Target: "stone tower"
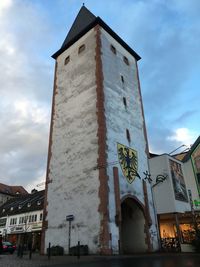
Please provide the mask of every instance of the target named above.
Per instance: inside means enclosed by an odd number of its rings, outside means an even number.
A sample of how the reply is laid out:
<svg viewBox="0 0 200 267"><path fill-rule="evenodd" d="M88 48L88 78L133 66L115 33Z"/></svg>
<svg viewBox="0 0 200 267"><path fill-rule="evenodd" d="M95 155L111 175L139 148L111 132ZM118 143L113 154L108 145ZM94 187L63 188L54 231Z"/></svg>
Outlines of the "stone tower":
<svg viewBox="0 0 200 267"><path fill-rule="evenodd" d="M45 214L43 228L43 251L45 252L49 242L53 245L59 245L64 247L65 253L79 241L81 245L88 245L90 253L109 254L143 252L157 248L157 236L151 190L149 183L144 180L144 172L148 171L148 148L138 73L137 62L141 57L131 48L102 20L91 13L84 5L79 12L62 46L53 56L56 61L53 97L46 184L46 195ZM73 218L72 222L66 221L66 216Z"/></svg>

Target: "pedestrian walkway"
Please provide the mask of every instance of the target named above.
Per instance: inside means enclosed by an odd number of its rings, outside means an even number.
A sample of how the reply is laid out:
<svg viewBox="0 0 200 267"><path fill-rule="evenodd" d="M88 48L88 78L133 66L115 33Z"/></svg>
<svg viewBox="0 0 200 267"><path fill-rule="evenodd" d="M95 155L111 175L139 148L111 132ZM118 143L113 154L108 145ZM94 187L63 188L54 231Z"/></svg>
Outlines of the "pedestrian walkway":
<svg viewBox="0 0 200 267"><path fill-rule="evenodd" d="M29 259L29 255L25 254L22 258L18 258L16 253L12 255L8 254L4 254L0 255L0 267L62 267L83 266L90 267L103 267L101 266L107 267L109 266L114 267L118 266L119 267L133 266L138 267L146 266L151 267L159 267L168 266L172 267L176 266L185 267L195 267L200 266L200 254L192 253L163 253L141 254L130 255L102 256L95 255L85 256L81 256L79 260L76 256L52 256L49 260L47 256L38 255L40 254L32 254L32 259Z"/></svg>
<svg viewBox="0 0 200 267"><path fill-rule="evenodd" d="M0 257L0 266L3 267L38 267L49 266L53 266L57 264L70 264L80 262L90 262L95 261L99 259L99 257L91 256L82 256L79 260L77 257L73 256L52 256L49 260L47 256L43 256L38 254L32 254L32 258L30 260L28 254L26 254L21 258L17 257L17 254L9 255L11 254L1 254Z"/></svg>

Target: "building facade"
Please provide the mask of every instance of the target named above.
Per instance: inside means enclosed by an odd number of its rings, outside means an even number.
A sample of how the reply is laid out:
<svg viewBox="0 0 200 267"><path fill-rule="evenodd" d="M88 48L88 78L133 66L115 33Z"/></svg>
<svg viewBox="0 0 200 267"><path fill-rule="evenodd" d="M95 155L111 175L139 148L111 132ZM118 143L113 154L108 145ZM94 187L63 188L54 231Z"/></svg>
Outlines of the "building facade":
<svg viewBox="0 0 200 267"><path fill-rule="evenodd" d="M153 155L149 160L151 176L153 180L153 192L156 210L158 218L160 234L163 249L169 250L174 248L175 240L178 242L180 251L192 251L192 247L190 245L195 238L196 232L200 225L200 209L198 203L199 196L198 191L198 184L196 179L196 175L192 167L192 162L190 158L194 151L192 148L184 155L179 155L171 156L167 154L159 155ZM181 161L176 158L181 158ZM161 180L163 176L165 179Z"/></svg>
<svg viewBox="0 0 200 267"><path fill-rule="evenodd" d="M44 194L44 190L30 194L13 199L9 200L0 207L0 236L3 241L9 241L17 245L17 246L22 245L26 248L30 247L30 243L32 245L32 249L40 251L43 214Z"/></svg>
<svg viewBox="0 0 200 267"><path fill-rule="evenodd" d="M64 247L66 253L70 252L69 247L77 245L78 240L83 245L88 245L90 253L110 254L115 253L129 253L151 251L158 249L157 231L152 196L151 187L147 179L148 175L148 147L138 72L137 62L140 58L115 32L98 17L94 16L88 9L83 6L76 18L60 50L52 56L56 61L53 98L46 185L45 213L43 229L43 252L46 252L49 242L53 245L59 245ZM68 218L74 219L69 223Z"/></svg>

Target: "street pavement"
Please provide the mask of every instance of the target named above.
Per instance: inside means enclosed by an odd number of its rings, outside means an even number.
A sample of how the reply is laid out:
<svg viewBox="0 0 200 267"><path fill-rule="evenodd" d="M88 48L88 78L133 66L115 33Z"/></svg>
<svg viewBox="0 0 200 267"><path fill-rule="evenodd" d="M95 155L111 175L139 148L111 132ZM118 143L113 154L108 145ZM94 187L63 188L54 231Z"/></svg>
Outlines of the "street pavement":
<svg viewBox="0 0 200 267"><path fill-rule="evenodd" d="M77 266L86 267L200 267L200 254L190 253L168 254L159 254L144 254L128 256L107 256L109 257L101 256L82 256L79 260L75 257L71 256L53 256L50 260L45 256L41 256L37 254L33 254L31 261L28 255L26 255L22 258L18 258L16 254L10 255L11 254L0 255L0 267L79 267Z"/></svg>

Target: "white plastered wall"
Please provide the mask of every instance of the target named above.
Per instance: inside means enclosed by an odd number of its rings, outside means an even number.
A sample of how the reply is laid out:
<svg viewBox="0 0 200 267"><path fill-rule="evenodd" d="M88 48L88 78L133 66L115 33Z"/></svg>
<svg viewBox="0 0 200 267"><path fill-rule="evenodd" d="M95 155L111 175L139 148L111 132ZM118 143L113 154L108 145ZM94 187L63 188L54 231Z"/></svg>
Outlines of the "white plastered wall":
<svg viewBox="0 0 200 267"><path fill-rule="evenodd" d="M74 215L74 220L72 223L71 242L71 246L77 245L78 240L83 245L88 245L91 253L98 251L98 241L100 226L100 220L98 211L99 203L98 191L99 187L99 178L98 171L93 169L97 165L98 151L96 105L96 79L95 72L96 66L95 55L96 41L94 28L92 29L64 52L57 58L56 86L55 103L55 113L53 119L53 128L51 144L51 154L49 169L49 179L53 181L48 184L48 200L47 213L48 228L46 232L45 241L46 249L50 241L52 245L58 245L63 246L66 252L68 252L68 223L66 220L66 215ZM82 53L78 54L78 48L85 43L85 49ZM70 56L70 62L66 65L64 65L65 58Z"/></svg>
<svg viewBox="0 0 200 267"><path fill-rule="evenodd" d="M107 133L107 159L108 165L107 172L109 176L109 203L110 225L110 232L112 235L112 248L114 253L118 251L119 230L115 222L116 209L115 206L115 198L113 178L113 164L111 163L118 161L117 148L117 143L120 143L136 150L138 154L138 173L144 178L143 172L148 171L148 165L147 156L145 152L146 148L146 142L144 134L144 128L138 82L137 77L136 62L135 58L104 30L101 30L102 50L102 59L104 83L105 110ZM135 179L132 184L129 184L124 177L119 164L116 165L119 171L120 193L121 199L128 194L135 196L144 204L144 198L142 181L138 178ZM151 188L147 182L147 187L150 213L153 223L150 230L157 236L157 232L155 224L155 217L152 199ZM126 129L130 131L131 140L130 145L126 137ZM156 250L158 246L157 238L154 237L154 242L153 246ZM123 59L123 56L127 57L131 65L126 65ZM111 43L116 49L116 54L113 53L110 48ZM127 107L126 109L123 103L123 97L125 97L127 101ZM121 75L124 77L124 85L122 84ZM147 248L144 245L144 252Z"/></svg>
<svg viewBox="0 0 200 267"><path fill-rule="evenodd" d="M169 163L169 159L177 162L182 165L182 169L184 178L185 181L185 175L183 165L181 162L173 158L168 156L167 154L164 154L150 159L149 161L150 165L150 169L153 180L153 184L154 182L155 184L157 175L162 175L166 176L167 174L167 179L153 188L154 197L157 214L161 214L177 212L183 213L186 211L190 211L190 206L189 202L180 201L175 199L174 190L172 180L170 167Z"/></svg>

